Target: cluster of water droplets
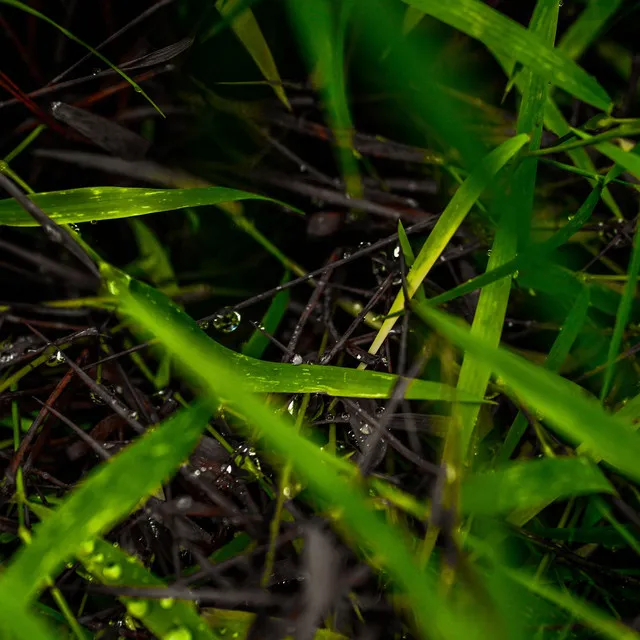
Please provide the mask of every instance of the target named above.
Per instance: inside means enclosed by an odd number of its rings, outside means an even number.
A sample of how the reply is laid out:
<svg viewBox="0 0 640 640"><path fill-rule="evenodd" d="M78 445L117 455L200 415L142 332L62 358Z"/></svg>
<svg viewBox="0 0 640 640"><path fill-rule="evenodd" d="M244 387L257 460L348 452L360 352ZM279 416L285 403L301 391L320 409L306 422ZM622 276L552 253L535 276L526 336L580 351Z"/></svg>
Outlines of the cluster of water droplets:
<svg viewBox="0 0 640 640"><path fill-rule="evenodd" d="M223 333L230 333L236 330L240 325L242 320L241 315L238 311L231 308L226 308L219 311L208 320L200 322L200 327L204 330L212 328Z"/></svg>

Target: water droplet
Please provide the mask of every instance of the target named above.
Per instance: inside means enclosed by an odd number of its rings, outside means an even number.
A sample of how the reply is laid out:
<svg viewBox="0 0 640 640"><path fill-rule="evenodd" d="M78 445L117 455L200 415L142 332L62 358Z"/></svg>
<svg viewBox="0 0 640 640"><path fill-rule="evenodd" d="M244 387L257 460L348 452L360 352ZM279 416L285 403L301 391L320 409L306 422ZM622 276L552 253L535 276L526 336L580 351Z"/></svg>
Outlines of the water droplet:
<svg viewBox="0 0 640 640"><path fill-rule="evenodd" d="M53 101L50 106L51 112L55 115L62 105L63 104L59 101Z"/></svg>
<svg viewBox="0 0 640 640"><path fill-rule="evenodd" d="M132 410L129 415L129 417L133 420L137 420L139 416L138 412L134 410Z"/></svg>
<svg viewBox="0 0 640 640"><path fill-rule="evenodd" d="M104 405L106 404L104 400L99 396L97 392L92 390L89 395L92 402L97 405Z"/></svg>
<svg viewBox="0 0 640 640"><path fill-rule="evenodd" d="M209 320L204 320L197 323L199 324L199 325L202 330L206 331L210 328L210 324L211 324Z"/></svg>
<svg viewBox="0 0 640 640"><path fill-rule="evenodd" d="M46 365L52 367L58 366L64 362L64 356L61 351L57 351L49 357L48 361L47 359Z"/></svg>
<svg viewBox="0 0 640 640"><path fill-rule="evenodd" d="M375 413L376 416L381 416L385 413L386 409L384 406L380 406L376 408Z"/></svg>
<svg viewBox="0 0 640 640"><path fill-rule="evenodd" d="M191 508L193 504L193 499L189 496L181 496L176 502L176 508L180 510L187 510Z"/></svg>
<svg viewBox="0 0 640 640"><path fill-rule="evenodd" d="M517 279L518 278L520 274L519 275L519 270L516 270L513 274L512 278L515 279Z"/></svg>
<svg viewBox="0 0 640 640"><path fill-rule="evenodd" d="M92 69L91 74L93 76L95 76L101 73L102 70L100 68L96 67Z"/></svg>
<svg viewBox="0 0 640 640"><path fill-rule="evenodd" d="M345 421L348 421L350 418L351 417L349 413L347 412L343 412L340 416L341 419Z"/></svg>
<svg viewBox="0 0 640 640"><path fill-rule="evenodd" d="M95 548L95 544L93 540L88 540L81 543L79 547L79 551L80 555L90 555L94 552Z"/></svg>
<svg viewBox="0 0 640 640"><path fill-rule="evenodd" d="M226 308L215 314L212 319L212 324L215 329L222 332L227 333L233 332L239 327L241 320L241 316L239 312L230 308Z"/></svg>
<svg viewBox="0 0 640 640"><path fill-rule="evenodd" d="M361 250L367 248L371 246L371 242L365 241L363 241L358 244L358 249Z"/></svg>
<svg viewBox="0 0 640 640"><path fill-rule="evenodd" d="M351 257L352 253L350 250L344 250L342 254L342 259L346 259Z"/></svg>
<svg viewBox="0 0 640 640"><path fill-rule="evenodd" d="M142 93L142 87L141 87L138 85L134 85L134 90L138 93Z"/></svg>
<svg viewBox="0 0 640 640"><path fill-rule="evenodd" d="M99 222L96 220L92 220L91 219L90 224L95 225Z"/></svg>
<svg viewBox="0 0 640 640"><path fill-rule="evenodd" d="M291 362L294 365L301 365L303 362L303 358L298 354L296 354L292 357Z"/></svg>
<svg viewBox="0 0 640 640"><path fill-rule="evenodd" d="M299 167L299 171L302 173L306 172L308 168L307 167L305 164L300 164Z"/></svg>
<svg viewBox="0 0 640 640"><path fill-rule="evenodd" d="M160 606L164 609L170 609L174 606L175 602L176 601L172 598L164 598L159 601Z"/></svg>
<svg viewBox="0 0 640 640"><path fill-rule="evenodd" d="M360 433L364 435L371 435L372 431L370 425L366 424L362 424L360 428Z"/></svg>
<svg viewBox="0 0 640 640"><path fill-rule="evenodd" d="M114 564L104 568L102 572L103 575L106 579L115 581L121 577L122 573L122 568L119 564Z"/></svg>
<svg viewBox="0 0 640 640"><path fill-rule="evenodd" d="M393 258L397 260L398 259L399 259L401 253L401 249L400 245L396 245L393 251Z"/></svg>
<svg viewBox="0 0 640 640"><path fill-rule="evenodd" d="M488 249L486 253L487 256L491 256L492 250L490 249Z"/></svg>
<svg viewBox="0 0 640 640"><path fill-rule="evenodd" d="M333 421L335 418L334 414L330 413L327 413L325 417L325 420L329 421Z"/></svg>

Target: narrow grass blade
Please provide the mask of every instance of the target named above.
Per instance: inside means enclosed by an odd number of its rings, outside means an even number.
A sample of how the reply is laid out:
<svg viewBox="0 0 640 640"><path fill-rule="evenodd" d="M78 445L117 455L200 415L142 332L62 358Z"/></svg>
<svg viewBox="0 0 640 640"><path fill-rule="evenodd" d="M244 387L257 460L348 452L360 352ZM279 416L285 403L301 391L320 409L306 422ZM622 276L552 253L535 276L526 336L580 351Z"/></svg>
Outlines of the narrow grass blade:
<svg viewBox="0 0 640 640"><path fill-rule="evenodd" d="M607 142L594 144L595 149L615 162L638 178L640 178L640 155L637 153L626 151L611 143ZM587 141L593 137L577 129L571 129L577 135Z"/></svg>
<svg viewBox="0 0 640 640"><path fill-rule="evenodd" d="M498 224L488 263L487 270L502 267L517 258L518 249L523 250L529 243L537 165L529 162L530 158L523 158L519 163L503 172L503 180L491 206ZM507 277L483 287L480 294L471 330L474 335L497 346L500 341L511 288L511 277ZM541 76L535 74L533 69L526 68L522 71L523 81L523 90L516 129L520 135L527 135L529 139L528 151L538 149L541 140L543 116L548 87ZM464 357L459 376L457 388L478 395L484 394L492 372L487 362L467 352ZM558 8L555 0L537 0L529 31L539 36L544 44L552 46L555 38ZM467 464L472 454L472 441L480 407L461 406L457 409L461 426L459 438L461 459Z"/></svg>
<svg viewBox="0 0 640 640"><path fill-rule="evenodd" d="M164 117L164 115L160 109L155 103L133 79L112 63L98 51L78 38L67 29L35 9L18 0L0 0L0 2L19 9L40 19L54 27L70 39L88 50L122 77L127 82L142 96Z"/></svg>
<svg viewBox="0 0 640 640"><path fill-rule="evenodd" d="M605 91L593 77L588 74L565 54L553 48L540 37L478 0L458 0L447 2L439 0L402 0L413 6L478 40L494 50L525 65L532 72L549 82L563 89L573 96L605 111L609 109L611 100Z"/></svg>
<svg viewBox="0 0 640 640"><path fill-rule="evenodd" d="M242 347L242 354L251 358L260 359L269 344L269 339L265 333L274 336L279 325L288 307L290 296L290 291L286 289L275 295L259 325L264 329L264 332L256 329L248 341ZM286 282L289 278L289 273L286 272L282 282Z"/></svg>
<svg viewBox="0 0 640 640"><path fill-rule="evenodd" d="M600 397L603 401L608 395L613 380L615 361L618 355L624 334L631 312L633 301L636 295L638 278L640 271L640 226L636 226L631 257L627 273L627 279L616 316L615 324L608 351L607 365Z"/></svg>
<svg viewBox="0 0 640 640"><path fill-rule="evenodd" d="M573 235L579 231L590 218L601 197L603 187L600 183L592 191L573 218L566 225L556 232L546 241L532 246L508 262L494 269L488 271L431 299L429 303L433 306L440 305L479 289L521 270L536 269L540 263L548 259L552 253L566 243Z"/></svg>
<svg viewBox="0 0 640 640"><path fill-rule="evenodd" d="M31 610L26 608L12 593L5 593L0 603L0 637L10 640L19 640L24 637L33 640L65 640L69 635L56 632Z"/></svg>
<svg viewBox="0 0 640 640"><path fill-rule="evenodd" d="M570 613L579 621L596 631L600 637L616 640L639 640L640 636L632 629L589 603L577 598L566 591L561 591L547 584L526 572L508 567L499 562L495 550L485 542L469 536L468 541L471 548L475 551L484 555L492 561L491 565L493 569L509 578L510 580Z"/></svg>
<svg viewBox="0 0 640 640"><path fill-rule="evenodd" d="M615 493L614 488L595 464L583 458L551 458L547 459L512 463L496 471L473 474L464 479L461 489L461 509L465 514L496 516L506 514L517 509L526 509L575 496L596 493Z"/></svg>
<svg viewBox="0 0 640 640"><path fill-rule="evenodd" d="M142 221L134 218L129 221L138 245L139 256L134 263L127 268L128 273L135 269L145 274L153 284L159 287L171 287L177 283L175 274L166 250L153 231Z"/></svg>
<svg viewBox="0 0 640 640"><path fill-rule="evenodd" d="M274 58L251 9L247 7L231 19L231 26L236 35L253 59L265 78L271 85L275 94L290 112L291 107L285 92ZM216 8L222 16L228 18L233 15L244 0L217 0Z"/></svg>
<svg viewBox="0 0 640 640"><path fill-rule="evenodd" d="M589 0L585 8L574 22L567 28L557 48L573 60L577 60L595 40L600 32L605 28L607 21L611 19L621 5L623 0Z"/></svg>
<svg viewBox="0 0 640 640"><path fill-rule="evenodd" d="M359 545L375 554L377 564L384 569L405 595L424 636L443 639L451 637L480 638L478 626L474 621L456 615L451 606L438 596L432 576L420 568L404 539L406 534L396 527L385 523L367 504L366 494L358 487L336 474L329 455L297 433L292 422L277 415L257 397L251 394L247 385L248 377L234 367L218 352L211 352L207 347L208 341L186 315L148 286L132 281L114 271L107 275L111 293L119 299L122 312L158 338L172 354L192 382L212 399L223 400L242 415L259 434L267 450L290 461L294 471L320 504L338 514L340 528L349 532Z"/></svg>
<svg viewBox="0 0 640 640"><path fill-rule="evenodd" d="M598 402L589 397L580 387L556 374L534 365L523 358L495 346L472 334L458 322L431 308L413 303L413 308L424 321L433 326L457 345L487 363L490 368L504 379L509 389L526 403L531 409L540 413L548 424L561 436L575 443L582 445L588 455L596 456L636 481L640 480L640 467L637 462L640 455L640 435L634 432L625 421L604 411Z"/></svg>
<svg viewBox="0 0 640 640"><path fill-rule="evenodd" d="M104 533L132 511L142 499L151 494L188 456L195 447L207 424L211 411L201 405L174 415L155 429L147 432L137 441L90 474L86 481L70 494L53 515L39 525L31 543L16 553L0 578L0 602L4 602L9 594L19 602L27 603L43 588L48 577L55 576L64 563L75 554L82 543Z"/></svg>
<svg viewBox="0 0 640 640"><path fill-rule="evenodd" d="M93 187L35 194L29 197L57 223L78 223L125 218L159 212L231 202L248 199L264 200L274 202L268 198L243 191L219 187L184 189L156 189L109 187ZM0 225L17 226L38 226L33 218L23 210L14 199L0 200Z"/></svg>
<svg viewBox="0 0 640 640"><path fill-rule="evenodd" d="M508 140L491 152L469 176L456 192L445 209L420 251L411 269L407 275L407 293L411 299L471 209L499 171L508 163L529 140L528 136L520 135ZM369 351L375 354L383 344L398 319L397 315L385 320ZM404 293L400 290L389 312L389 316L400 313L404 307Z"/></svg>
<svg viewBox="0 0 640 640"><path fill-rule="evenodd" d="M353 125L347 99L344 68L344 52L347 24L353 1L345 0L337 5L338 9L334 10L334 4L328 0L316 0L312 3L302 3L297 0L289 0L289 7L299 34L299 39L307 54L308 62L315 67L315 79L325 99L327 114L335 140L338 158L347 191L350 196L358 199L362 194L362 185L354 152L353 141Z"/></svg>

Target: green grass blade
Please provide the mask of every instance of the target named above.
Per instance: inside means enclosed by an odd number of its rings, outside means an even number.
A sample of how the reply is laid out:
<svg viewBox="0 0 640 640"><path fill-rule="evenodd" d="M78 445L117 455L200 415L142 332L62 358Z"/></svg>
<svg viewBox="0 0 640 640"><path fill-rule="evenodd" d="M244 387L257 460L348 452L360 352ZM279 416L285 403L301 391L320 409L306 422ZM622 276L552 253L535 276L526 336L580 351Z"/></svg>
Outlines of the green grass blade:
<svg viewBox="0 0 640 640"><path fill-rule="evenodd" d="M584 288L578 295L576 300L553 344L543 366L551 371L558 372L566 359L581 330L587 318L589 306L589 289ZM511 426L496 458L496 465L505 464L514 452L529 423L523 412L519 412Z"/></svg>
<svg viewBox="0 0 640 640"><path fill-rule="evenodd" d="M166 250L155 234L145 223L137 219L131 219L129 223L134 233L138 245L139 256L133 264L126 269L133 275L137 275L130 269L136 268L146 275L153 284L160 287L176 285L176 277Z"/></svg>
<svg viewBox="0 0 640 640"><path fill-rule="evenodd" d="M302 3L297 0L289 0L289 7L299 34L299 40L306 51L309 64L315 68L315 79L325 99L327 115L335 140L336 151L348 194L354 197L362 197L362 186L353 146L353 125L347 99L344 65L345 44L347 23L353 4L353 0L345 0L337 5L338 10L334 10L334 4L328 0L316 0L312 3Z"/></svg>
<svg viewBox="0 0 640 640"><path fill-rule="evenodd" d="M433 306L440 305L484 287L500 279L526 269L536 269L539 264L550 256L555 250L563 245L576 233L581 229L591 216L595 207L598 203L603 189L602 184L598 184L592 191L578 211L568 223L555 233L546 241L532 246L508 262L494 269L488 271L431 299L429 303Z"/></svg>
<svg viewBox="0 0 640 640"><path fill-rule="evenodd" d="M615 361L619 352L625 329L628 323L636 293L638 278L640 271L640 226L636 226L631 257L627 273L628 277L624 289L616 316L614 328L609 346L606 369L601 394L601 401L607 397L613 380Z"/></svg>
<svg viewBox="0 0 640 640"><path fill-rule="evenodd" d="M30 544L24 547L13 556L12 561L0 577L0 603L9 595L26 604L43 588L48 577L54 576L69 558L73 557L81 544L104 533L134 509L142 498L151 494L187 457L194 448L207 425L210 411L201 406L178 413L153 430L149 430L132 445L92 472L85 482L72 492L51 517L40 524Z"/></svg>
<svg viewBox="0 0 640 640"><path fill-rule="evenodd" d="M619 147L609 142L603 142L593 145L597 150L631 173L636 177L640 177L640 154L623 150ZM588 140L592 137L576 129L572 129L574 132L585 140Z"/></svg>
<svg viewBox="0 0 640 640"><path fill-rule="evenodd" d="M612 102L606 92L594 78L588 74L565 54L550 46L539 36L526 29L479 0L458 0L446 2L439 0L402 0L413 6L478 40L508 58L520 62L540 77L566 91L573 96L607 112Z"/></svg>
<svg viewBox="0 0 640 640"><path fill-rule="evenodd" d="M487 270L499 268L515 259L519 248L524 249L528 244L532 216L537 164L528 162L532 158L525 158L514 167L506 170L503 179L504 190L497 193L492 204L498 224L488 263ZM482 288L471 328L473 334L495 345L499 344L511 289L511 277L506 277ZM549 86L529 68L522 70L523 90L516 128L518 134L529 136L529 151L537 149L541 142L543 113ZM476 395L484 395L492 371L487 363L467 352L464 356L457 387ZM555 38L558 6L556 0L538 0L531 22L530 31L539 36L545 44L552 45ZM472 452L472 441L480 406L459 406L460 430L459 439L461 459L467 463Z"/></svg>
<svg viewBox="0 0 640 640"><path fill-rule="evenodd" d="M498 572L507 576L510 580L570 613L578 620L598 633L600 637L616 640L639 640L640 636L628 626L613 618L594 606L577 598L566 591L562 591L546 584L527 572L507 567L500 563L495 551L488 543L469 537L468 541L470 546L473 550L486 556L492 561L491 566Z"/></svg>
<svg viewBox="0 0 640 640"><path fill-rule="evenodd" d="M324 393L337 397L388 398L398 381L398 376L384 373L330 366L304 365L264 362L230 350L208 337L194 320L170 302L172 313L181 323L189 326L203 353L212 359L225 361L243 378L245 390L255 393ZM414 378L407 387L406 398L435 401L478 402L482 400L469 394L457 392L449 385ZM157 305L166 307L165 295L150 287L144 286L146 299L155 300ZM109 267L108 280L121 280L129 277ZM142 283L133 282L135 287L143 287Z"/></svg>
<svg viewBox="0 0 640 640"><path fill-rule="evenodd" d="M517 509L525 509L548 504L550 501L594 493L615 493L614 489L598 467L593 463L583 458L552 458L548 459L512 463L496 471L472 474L464 479L461 489L461 512L471 515L485 515L494 516L506 514Z"/></svg>
<svg viewBox="0 0 640 640"><path fill-rule="evenodd" d="M271 85L275 94L290 112L291 106L286 95L274 58L251 9L247 7L231 20L231 26L236 35L253 59L264 77ZM238 7L245 0L217 0L216 8L223 17L227 18L237 11Z"/></svg>
<svg viewBox="0 0 640 640"><path fill-rule="evenodd" d="M133 87L135 91L145 98L154 108L158 113L164 117L163 113L155 103L133 79L121 70L98 51L77 37L64 27L60 25L42 13L18 0L0 0L3 3L15 7L40 19L54 27L62 33L68 38L85 48L107 65L118 74Z"/></svg>
<svg viewBox="0 0 640 640"><path fill-rule="evenodd" d="M596 456L636 481L640 480L640 467L637 462L640 455L640 435L631 430L625 421L604 411L598 402L587 395L580 387L556 374L534 365L523 358L498 347L472 334L458 322L440 312L414 302L412 306L423 320L434 327L457 345L485 362L493 371L504 379L508 388L531 408L542 415L546 423L561 436L584 447L589 455Z"/></svg>
<svg viewBox="0 0 640 640"><path fill-rule="evenodd" d="M36 616L32 610L28 609L12 593L6 593L0 603L0 637L7 640L20 640L24 638L31 640L64 640L68 637L56 632L51 626L46 624L40 616Z"/></svg>
<svg viewBox="0 0 640 640"><path fill-rule="evenodd" d="M621 5L623 0L589 0L588 4L575 21L566 30L557 48L562 51L573 60L577 60L594 41Z"/></svg>
<svg viewBox="0 0 640 640"><path fill-rule="evenodd" d="M96 582L113 587L154 587L160 590L167 587L166 583L149 571L137 558L126 553L116 546L100 538L85 540L76 550L75 557ZM169 634L187 630L191 640L216 640L220 637L212 631L198 614L195 605L192 601L149 599L137 599L122 596L118 598L128 609L129 613L138 619L148 629L158 637L165 638ZM54 511L36 503L29 503L29 507L42 522L54 516Z"/></svg>
<svg viewBox="0 0 640 640"><path fill-rule="evenodd" d="M207 350L208 339L187 316L149 286L132 281L112 270L108 275L111 293L119 299L121 312L159 339L171 353L189 379L211 398L222 400L242 415L259 434L267 451L289 460L294 471L320 503L338 513L340 527L347 530L363 548L375 554L377 564L383 568L403 592L411 606L419 627L425 636L444 639L452 637L479 638L478 624L454 613L451 607L438 596L432 576L420 568L404 540L405 532L384 522L367 504L367 495L355 484L351 484L332 470L331 456L297 433L292 421L276 414L249 390L249 378L232 365L220 353Z"/></svg>
<svg viewBox="0 0 640 640"><path fill-rule="evenodd" d="M491 152L469 176L456 192L445 209L420 251L411 269L407 275L407 293L411 299L471 209L499 171L508 163L529 140L528 136L520 135L508 140ZM385 320L370 349L370 353L377 353L399 318L395 316ZM397 314L404 309L404 294L401 290L396 297L388 315Z"/></svg>
<svg viewBox="0 0 640 640"><path fill-rule="evenodd" d="M91 187L35 194L29 197L57 223L80 223L125 218L159 212L251 199L274 201L265 197L243 191L221 187L211 187L187 189L160 189L105 187ZM0 200L0 224L12 226L37 226L37 222L12 198Z"/></svg>

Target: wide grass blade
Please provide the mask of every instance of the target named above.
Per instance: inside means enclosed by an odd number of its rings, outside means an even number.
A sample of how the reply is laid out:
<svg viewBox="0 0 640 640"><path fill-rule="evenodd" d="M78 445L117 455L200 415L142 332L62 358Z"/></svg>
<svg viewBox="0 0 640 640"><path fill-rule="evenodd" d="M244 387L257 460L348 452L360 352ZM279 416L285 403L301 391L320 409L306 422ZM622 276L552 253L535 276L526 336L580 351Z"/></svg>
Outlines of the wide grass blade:
<svg viewBox="0 0 640 640"><path fill-rule="evenodd" d="M625 421L606 412L595 399L588 396L580 387L556 374L534 365L523 358L493 345L471 333L458 322L438 311L414 302L412 306L421 318L466 351L485 362L494 372L502 377L510 391L529 406L532 411L538 412L549 426L562 437L582 446L584 453L603 460L611 466L636 481L640 481L640 466L638 462L640 454L640 435L634 432Z"/></svg>
<svg viewBox="0 0 640 640"><path fill-rule="evenodd" d="M221 187L182 189L158 189L106 187L92 187L34 194L29 197L57 223L81 223L131 217L166 211L252 199L275 202L268 198L243 191ZM0 224L11 226L37 226L37 222L13 199L0 200Z"/></svg>
<svg viewBox="0 0 640 640"><path fill-rule="evenodd" d="M405 533L396 527L385 523L367 504L367 496L359 487L336 474L330 461L331 456L297 433L292 421L277 415L257 397L250 393L249 378L231 364L219 353L207 349L208 339L187 316L168 300L146 285L128 279L114 270L106 274L111 293L119 299L121 312L160 340L193 383L212 399L222 400L234 410L242 415L259 435L267 451L290 461L294 471L319 503L337 513L341 530L348 531L361 547L374 554L378 565L384 569L405 595L424 637L442 638L461 637L481 638L477 623L458 614L438 596L432 576L419 567L405 540Z"/></svg>
<svg viewBox="0 0 640 640"><path fill-rule="evenodd" d="M486 515L495 516L505 514L515 510L526 509L548 504L550 501L593 493L615 493L614 489L598 467L593 463L583 458L551 458L549 459L513 463L496 471L472 474L463 481L461 488L461 510L468 515Z"/></svg>
<svg viewBox="0 0 640 640"><path fill-rule="evenodd" d="M469 176L456 192L440 217L436 225L425 242L407 276L407 292L410 298L414 295L433 266L471 209L499 171L508 163L529 140L528 136L521 135L508 140L491 152ZM398 320L397 314L403 310L405 302L403 291L399 291L389 312L390 317L386 319L371 346L370 353L377 353Z"/></svg>
<svg viewBox="0 0 640 640"><path fill-rule="evenodd" d="M147 431L140 439L91 473L87 480L69 495L52 516L39 525L31 543L16 553L0 578L0 603L7 602L10 594L13 599L26 605L45 585L47 579L56 575L65 562L74 556L81 544L106 532L134 509L142 498L149 496L188 456L197 444L211 414L205 406L195 406L170 418L155 429Z"/></svg>
<svg viewBox="0 0 640 640"><path fill-rule="evenodd" d="M236 16L231 18L231 27L238 38L242 43L262 73L264 77L271 85L274 92L288 110L292 110L286 94L274 58L251 9L247 8L241 10ZM229 18L238 11L239 5L243 4L246 0L217 0L216 8L224 18Z"/></svg>
<svg viewBox="0 0 640 640"><path fill-rule="evenodd" d="M532 72L575 97L604 111L610 108L611 100L600 84L567 56L544 41L539 35L528 30L479 0L452 0L445 2L438 0L402 0L415 7L478 40L508 58L520 62Z"/></svg>

